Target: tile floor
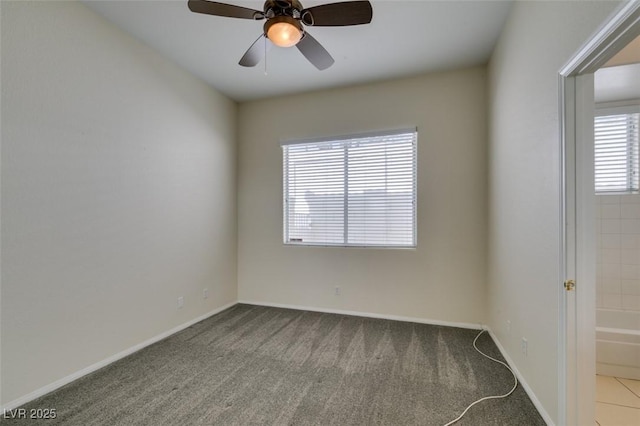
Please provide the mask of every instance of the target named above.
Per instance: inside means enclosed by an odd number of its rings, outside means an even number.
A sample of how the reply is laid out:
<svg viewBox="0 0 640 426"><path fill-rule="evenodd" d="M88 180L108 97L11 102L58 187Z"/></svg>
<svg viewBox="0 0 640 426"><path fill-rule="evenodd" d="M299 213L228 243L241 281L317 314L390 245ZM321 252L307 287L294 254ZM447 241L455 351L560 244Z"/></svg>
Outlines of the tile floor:
<svg viewBox="0 0 640 426"><path fill-rule="evenodd" d="M640 381L597 375L596 380L596 425L603 426L640 426Z"/></svg>

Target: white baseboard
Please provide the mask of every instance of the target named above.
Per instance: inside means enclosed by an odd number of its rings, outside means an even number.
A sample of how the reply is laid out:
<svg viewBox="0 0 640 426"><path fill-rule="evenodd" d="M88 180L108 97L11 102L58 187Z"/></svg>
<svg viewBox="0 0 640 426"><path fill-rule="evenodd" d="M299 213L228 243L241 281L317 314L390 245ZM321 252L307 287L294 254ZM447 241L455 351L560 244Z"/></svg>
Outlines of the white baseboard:
<svg viewBox="0 0 640 426"><path fill-rule="evenodd" d="M187 328L194 324L233 306L239 303L234 301L178 326L122 351L63 378L21 397L9 402L5 406L0 407L0 411L8 410L12 410L22 405L49 393L86 375L98 370L110 364L153 344Z"/></svg>
<svg viewBox="0 0 640 426"><path fill-rule="evenodd" d="M551 426L555 426L555 424L531 388L525 380L522 375L516 367L515 364L490 328L486 326L486 329L508 364L517 376L518 380L547 425Z"/></svg>
<svg viewBox="0 0 640 426"><path fill-rule="evenodd" d="M640 368L636 367L602 363L597 361L596 366L596 374L600 375L611 376L620 378L624 378L634 380L640 380Z"/></svg>
<svg viewBox="0 0 640 426"><path fill-rule="evenodd" d="M238 300L238 304L243 304L299 310L327 313L382 319L426 324L471 329L479 330L483 328L482 323L470 323L454 322L411 317L372 313L367 312L344 310L334 309L330 308L314 307L264 302L242 300Z"/></svg>

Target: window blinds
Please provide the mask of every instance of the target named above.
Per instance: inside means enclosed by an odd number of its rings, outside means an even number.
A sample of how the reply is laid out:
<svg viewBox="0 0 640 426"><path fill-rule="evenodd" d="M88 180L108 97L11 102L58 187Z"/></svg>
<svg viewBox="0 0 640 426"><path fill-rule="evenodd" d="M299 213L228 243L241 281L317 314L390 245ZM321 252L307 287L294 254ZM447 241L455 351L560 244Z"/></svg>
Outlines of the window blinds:
<svg viewBox="0 0 640 426"><path fill-rule="evenodd" d="M595 193L614 192L628 192L637 191L639 186L639 158L638 154L639 144L639 113L608 115L595 117L594 128L595 134L594 138L595 144Z"/></svg>
<svg viewBox="0 0 640 426"><path fill-rule="evenodd" d="M284 229L284 243L289 244L353 246L409 247L416 246L416 176L417 132L413 129L408 131L310 141L293 142L283 145Z"/></svg>

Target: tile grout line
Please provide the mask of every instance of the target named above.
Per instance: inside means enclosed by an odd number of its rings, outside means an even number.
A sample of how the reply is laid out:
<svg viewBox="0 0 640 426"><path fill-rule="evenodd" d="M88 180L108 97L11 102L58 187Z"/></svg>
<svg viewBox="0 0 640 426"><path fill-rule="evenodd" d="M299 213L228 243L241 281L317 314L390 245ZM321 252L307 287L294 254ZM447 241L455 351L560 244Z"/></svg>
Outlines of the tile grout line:
<svg viewBox="0 0 640 426"><path fill-rule="evenodd" d="M614 383L617 383L616 387L616 393L621 392L625 393L629 391L636 400L640 400L640 396L639 396L619 378L614 376L609 376L614 379ZM612 409L617 411L617 408L624 408L634 410L632 413L640 413L640 406L636 407L620 404L600 401L596 400L596 405L601 404L608 406ZM602 426L602 424L595 419L596 426ZM608 418L606 419L600 419L605 421L607 420L612 420ZM618 389L618 385L621 385L622 387ZM624 397L628 399L628 396Z"/></svg>
<svg viewBox="0 0 640 426"><path fill-rule="evenodd" d="M614 377L618 383L619 383L631 392L635 397L640 399L640 395L637 395L632 389L627 386L622 382L620 380L618 377Z"/></svg>
<svg viewBox="0 0 640 426"><path fill-rule="evenodd" d="M630 406L614 403L598 401L595 401L600 404L610 405L618 407L628 408L638 410L640 410L640 407L636 407Z"/></svg>

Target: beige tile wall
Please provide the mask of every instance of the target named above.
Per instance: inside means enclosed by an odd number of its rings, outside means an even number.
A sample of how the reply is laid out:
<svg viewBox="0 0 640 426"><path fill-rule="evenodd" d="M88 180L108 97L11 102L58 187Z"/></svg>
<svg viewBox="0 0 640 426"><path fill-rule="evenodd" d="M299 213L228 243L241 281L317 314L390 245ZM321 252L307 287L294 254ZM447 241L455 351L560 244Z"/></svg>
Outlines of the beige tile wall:
<svg viewBox="0 0 640 426"><path fill-rule="evenodd" d="M596 195L597 256L597 263L596 267L597 275L596 285L597 295L597 307L602 308L640 311L640 195L636 194L631 195Z"/></svg>

